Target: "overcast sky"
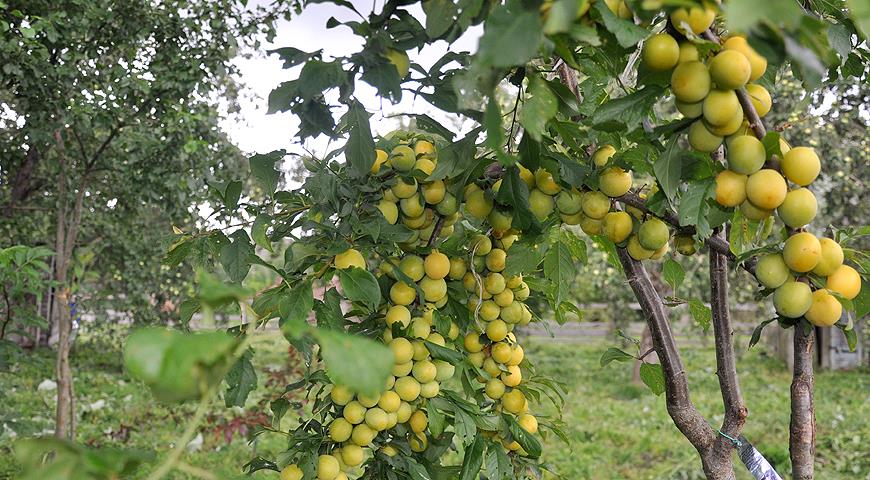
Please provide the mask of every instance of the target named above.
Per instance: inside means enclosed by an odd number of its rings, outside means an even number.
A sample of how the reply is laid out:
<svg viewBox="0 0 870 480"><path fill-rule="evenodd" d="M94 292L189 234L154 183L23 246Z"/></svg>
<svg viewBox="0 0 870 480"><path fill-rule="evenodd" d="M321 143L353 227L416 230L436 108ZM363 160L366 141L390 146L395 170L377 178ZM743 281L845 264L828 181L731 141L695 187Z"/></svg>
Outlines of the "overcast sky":
<svg viewBox="0 0 870 480"><path fill-rule="evenodd" d="M239 58L235 61L241 71L241 79L257 97L253 100L241 98L241 117L225 122L224 127L234 142L246 153L263 153L282 148L297 152L301 149L291 147L298 125L297 119L289 113L267 115L267 99L270 91L281 82L297 78L301 67L284 70L280 59L273 55L250 59ZM309 4L302 14L288 22L282 21L277 28L277 36L271 44L264 42L263 50L290 46L309 52L322 49L327 60L335 56L342 56L361 51L363 42L346 27L327 29L325 25L330 16L342 21L360 18L348 9L329 4ZM383 117L398 113L427 113L440 120L446 120L446 116L438 112L425 101L405 92L401 102L395 105L377 97L375 89L362 82L358 82L356 95L373 115L371 119L374 134L385 134L399 126L397 120ZM475 51L482 28L478 26L469 30L451 46L442 40L419 51L408 51L410 59L427 69L449 49L453 51ZM382 2L353 0L354 5L366 16L374 8L380 10ZM327 140L322 138L306 144L317 154L324 154L327 148ZM421 9L411 11L421 23L425 25L425 17Z"/></svg>

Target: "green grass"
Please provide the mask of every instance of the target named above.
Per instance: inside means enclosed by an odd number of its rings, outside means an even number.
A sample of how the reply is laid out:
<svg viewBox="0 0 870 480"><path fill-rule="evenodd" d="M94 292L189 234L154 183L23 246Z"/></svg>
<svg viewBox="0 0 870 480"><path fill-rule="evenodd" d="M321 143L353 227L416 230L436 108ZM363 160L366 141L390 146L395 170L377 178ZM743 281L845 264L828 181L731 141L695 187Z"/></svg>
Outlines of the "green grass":
<svg viewBox="0 0 870 480"><path fill-rule="evenodd" d="M527 354L539 370L566 383L567 403L562 413L570 446L550 434L545 439L545 459L567 479L703 479L696 453L676 429L665 411L664 398L652 395L645 386L631 383L631 364L614 364L602 370L597 361L607 345L551 344L539 340L528 345ZM78 348L73 355L80 416L78 441L93 446L114 446L147 450L165 455L193 412L193 406L169 407L155 403L145 387L129 378L120 367L120 353L106 348ZM867 370L844 372L822 372L816 376L817 438L817 478L826 480L865 478L870 474L866 445L870 436L870 409L865 402L870 383ZM259 412L267 412L268 397L298 376L287 360L286 346L279 341L260 346L256 359L261 389L250 398L247 409L226 409L217 401L203 431L204 447L183 457L187 463L212 471L219 478L243 478L239 467L256 454L272 457L286 447L280 435L262 436L255 446L248 445L244 435L236 432L229 443L222 437L230 426L259 421ZM743 354L738 364L743 390L751 414L744 433L783 475L788 472L789 373L781 363L764 355L760 349ZM36 392L38 383L53 376L53 358L48 350L24 357L13 372L0 373L0 478L12 478L18 469L10 453L10 428L18 433L18 438L40 434L52 428L54 392ZM683 352L691 384L693 400L714 425L721 423L721 408L712 350L694 347ZM535 409L553 415L556 409L547 403ZM92 410L91 405L104 400L104 407ZM750 478L742 470L738 479ZM172 478L189 478L179 473ZM277 478L265 473L261 478Z"/></svg>

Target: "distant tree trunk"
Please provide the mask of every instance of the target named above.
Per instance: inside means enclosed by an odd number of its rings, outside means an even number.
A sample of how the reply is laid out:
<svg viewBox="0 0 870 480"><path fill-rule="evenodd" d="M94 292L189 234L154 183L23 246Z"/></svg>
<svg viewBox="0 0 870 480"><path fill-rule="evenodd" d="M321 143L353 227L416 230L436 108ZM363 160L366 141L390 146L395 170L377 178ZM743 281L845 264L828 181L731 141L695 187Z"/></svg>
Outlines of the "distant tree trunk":
<svg viewBox="0 0 870 480"><path fill-rule="evenodd" d="M794 327L794 355L793 378L791 386L791 410L789 443L792 466L792 476L794 480L810 480L814 478L815 435L815 425L813 391L814 385L813 360L814 346L814 333L812 328L805 332L803 324L800 323Z"/></svg>
<svg viewBox="0 0 870 480"><path fill-rule="evenodd" d="M58 388L55 435L59 438L75 439L76 424L74 383L69 360L73 319L71 313L71 290L68 276L83 211L83 203L91 166L87 165L79 183L72 212L68 211L66 200L68 177L68 166L61 131L55 134L58 148L60 165L55 247L56 253L55 272L59 287L55 294L55 311L58 336L57 348L56 373Z"/></svg>

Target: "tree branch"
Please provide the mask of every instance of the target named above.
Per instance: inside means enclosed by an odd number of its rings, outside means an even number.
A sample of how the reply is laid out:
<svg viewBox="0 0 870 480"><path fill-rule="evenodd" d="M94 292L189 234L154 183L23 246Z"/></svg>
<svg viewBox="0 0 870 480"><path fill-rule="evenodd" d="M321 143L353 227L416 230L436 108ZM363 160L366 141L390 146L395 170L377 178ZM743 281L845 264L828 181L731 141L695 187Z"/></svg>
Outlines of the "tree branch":
<svg viewBox="0 0 870 480"><path fill-rule="evenodd" d="M728 302L728 283L727 276L728 272L727 257L711 249L709 253L710 269L712 323L715 341L717 372L725 413L721 431L734 438L739 436L748 414L739 386L733 343L733 333ZM729 458L732 446L729 440L720 436L717 440L717 450L726 452ZM723 231L719 230L712 235L721 239L723 235Z"/></svg>
<svg viewBox="0 0 870 480"><path fill-rule="evenodd" d="M628 281L639 303L649 325L654 347L664 371L667 409L677 427L700 453L706 452L713 443L714 433L709 425L691 401L686 373L674 337L667 320L667 313L643 265L631 257L625 249L619 247L618 255Z"/></svg>

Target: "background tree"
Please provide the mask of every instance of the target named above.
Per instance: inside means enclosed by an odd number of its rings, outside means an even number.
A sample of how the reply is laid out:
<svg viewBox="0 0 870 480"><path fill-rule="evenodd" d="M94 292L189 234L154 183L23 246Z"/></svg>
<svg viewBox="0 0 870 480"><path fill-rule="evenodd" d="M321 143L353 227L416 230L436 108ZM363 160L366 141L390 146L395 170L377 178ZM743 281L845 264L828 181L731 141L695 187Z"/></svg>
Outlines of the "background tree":
<svg viewBox="0 0 870 480"><path fill-rule="evenodd" d="M0 13L3 39L0 49L4 62L0 79L0 100L4 107L4 128L0 137L2 194L7 220L3 222L4 238L50 245L55 251L53 278L57 281L50 322L57 334L59 391L56 434L61 437L74 437L74 395L68 359L72 324L71 305L83 298L107 305L99 296L99 288L122 287L128 296L111 300L133 304L154 303L168 297L161 287L169 273L147 259L158 253L167 224L190 225L196 217L195 207L207 199L208 186L237 197L239 185L219 182L240 167L242 157L216 126L223 110L232 109L238 86L231 61L237 53L255 45L257 35L271 35L271 22L285 11L281 3L267 9L249 9L233 1L140 2L120 8L113 2L82 2L15 1L3 3ZM90 295L71 296L70 266L78 245L88 244L97 254L98 284L89 286Z"/></svg>

